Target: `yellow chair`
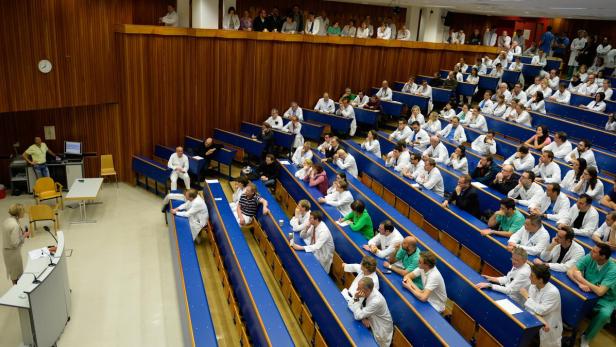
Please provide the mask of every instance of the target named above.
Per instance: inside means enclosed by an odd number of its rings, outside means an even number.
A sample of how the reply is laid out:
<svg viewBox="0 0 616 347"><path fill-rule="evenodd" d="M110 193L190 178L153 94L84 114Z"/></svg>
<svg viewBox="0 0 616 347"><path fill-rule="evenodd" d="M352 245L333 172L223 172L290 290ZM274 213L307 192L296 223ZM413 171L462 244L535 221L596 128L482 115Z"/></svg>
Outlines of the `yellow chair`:
<svg viewBox="0 0 616 347"><path fill-rule="evenodd" d="M118 179L117 174L115 170L113 160L113 156L110 154L106 155L102 155L100 156L101 160L101 171L100 175L104 178L106 176L113 176L115 177L116 187L118 187Z"/></svg>
<svg viewBox="0 0 616 347"><path fill-rule="evenodd" d="M34 197L38 205L42 201L51 199L55 199L57 205L58 199L60 200L60 206L63 210L63 200L62 191L63 187L60 183L56 182L50 177L42 177L37 179L34 188Z"/></svg>
<svg viewBox="0 0 616 347"><path fill-rule="evenodd" d="M54 235L59 227L59 223L57 211L48 205L44 204L30 206L29 211L29 219L30 231L33 232L36 228L36 222L45 221L52 221L54 228Z"/></svg>

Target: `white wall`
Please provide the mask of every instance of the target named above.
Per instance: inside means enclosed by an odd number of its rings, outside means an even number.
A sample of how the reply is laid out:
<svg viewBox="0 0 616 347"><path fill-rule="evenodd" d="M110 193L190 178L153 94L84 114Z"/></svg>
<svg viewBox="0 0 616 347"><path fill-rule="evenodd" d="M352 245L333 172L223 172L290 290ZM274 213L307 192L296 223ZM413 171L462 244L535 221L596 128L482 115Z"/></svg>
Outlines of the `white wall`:
<svg viewBox="0 0 616 347"><path fill-rule="evenodd" d="M189 22L190 11L189 0L177 0L177 5L176 10L178 14L178 26L181 27L189 27L190 21Z"/></svg>
<svg viewBox="0 0 616 347"><path fill-rule="evenodd" d="M418 25L420 18L420 13L421 7L408 7L406 14L406 21L405 25L410 32L411 41L416 41L418 37L419 30Z"/></svg>
<svg viewBox="0 0 616 347"><path fill-rule="evenodd" d="M217 29L219 16L218 9L219 5L218 0L193 0L192 5L192 24L193 28ZM233 6L235 6L235 1L233 1ZM180 0L183 1L189 1L187 0ZM229 8L226 5L225 8Z"/></svg>

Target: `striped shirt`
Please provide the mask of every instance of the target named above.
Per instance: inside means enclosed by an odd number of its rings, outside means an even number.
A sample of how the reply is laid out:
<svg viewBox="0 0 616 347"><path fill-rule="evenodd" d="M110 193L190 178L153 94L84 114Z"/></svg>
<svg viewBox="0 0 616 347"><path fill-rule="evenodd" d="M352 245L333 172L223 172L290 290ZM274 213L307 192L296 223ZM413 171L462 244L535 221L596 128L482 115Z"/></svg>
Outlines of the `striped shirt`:
<svg viewBox="0 0 616 347"><path fill-rule="evenodd" d="M261 198L259 194L255 194L251 199L244 194L240 198L239 203L242 214L248 217L252 217L256 216L259 202Z"/></svg>

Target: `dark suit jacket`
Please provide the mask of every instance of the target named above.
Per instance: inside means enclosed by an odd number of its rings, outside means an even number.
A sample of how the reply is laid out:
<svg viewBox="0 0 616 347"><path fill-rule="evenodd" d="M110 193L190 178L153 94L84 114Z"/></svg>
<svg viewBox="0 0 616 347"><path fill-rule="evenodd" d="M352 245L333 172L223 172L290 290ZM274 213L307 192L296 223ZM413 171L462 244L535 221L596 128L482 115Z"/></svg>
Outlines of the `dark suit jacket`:
<svg viewBox="0 0 616 347"><path fill-rule="evenodd" d="M479 217L481 209L480 209L478 196L477 192L475 188L471 186L460 194L459 196L455 190L454 190L448 200L450 204L454 204L458 207L476 217Z"/></svg>
<svg viewBox="0 0 616 347"><path fill-rule="evenodd" d="M507 195L507 194L511 189L515 188L518 184L519 179L519 175L513 173L509 180L504 180L503 182L499 183L492 183L489 185L503 194Z"/></svg>
<svg viewBox="0 0 616 347"><path fill-rule="evenodd" d="M494 181L495 177L499 170L499 169L496 163L492 162L492 165L488 168L482 168L476 167L471 176L475 180L485 185L490 185Z"/></svg>
<svg viewBox="0 0 616 347"><path fill-rule="evenodd" d="M333 156L341 147L339 146L335 148L331 148L325 152L325 156L329 159L331 160Z"/></svg>

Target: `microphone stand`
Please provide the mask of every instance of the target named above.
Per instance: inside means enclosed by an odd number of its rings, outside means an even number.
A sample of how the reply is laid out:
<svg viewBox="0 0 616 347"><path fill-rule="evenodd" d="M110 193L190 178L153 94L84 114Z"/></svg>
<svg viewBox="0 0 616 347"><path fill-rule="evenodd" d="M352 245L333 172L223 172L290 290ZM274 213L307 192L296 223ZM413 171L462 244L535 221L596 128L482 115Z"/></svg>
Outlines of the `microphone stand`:
<svg viewBox="0 0 616 347"><path fill-rule="evenodd" d="M49 262L48 267L53 267L57 265L54 263L53 262L53 258L50 252L47 254L49 258ZM49 228L48 226L44 226L43 228L46 232L50 234L50 235L56 242L57 245L57 240L55 236L51 233ZM44 253L43 250L42 252Z"/></svg>

